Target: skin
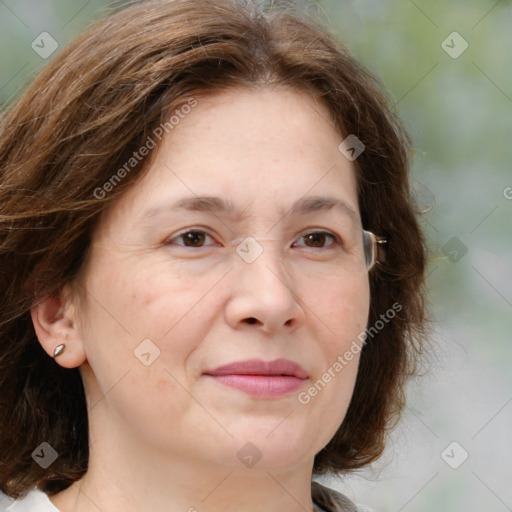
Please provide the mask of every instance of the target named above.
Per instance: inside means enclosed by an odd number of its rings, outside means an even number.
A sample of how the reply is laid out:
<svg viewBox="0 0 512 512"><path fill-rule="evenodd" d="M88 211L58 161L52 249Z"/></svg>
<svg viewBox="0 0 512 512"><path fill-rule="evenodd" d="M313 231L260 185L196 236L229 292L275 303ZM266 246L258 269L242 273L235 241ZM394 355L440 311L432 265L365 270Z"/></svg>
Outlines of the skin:
<svg viewBox="0 0 512 512"><path fill-rule="evenodd" d="M92 238L92 248L85 272L85 299L80 301L68 284L59 296L48 298L33 308L32 316L38 339L50 356L61 342L67 346L55 362L67 368L80 367L89 409L90 445L89 471L81 481L50 498L60 511L192 511L289 512L313 510L310 487L314 457L335 434L347 411L358 369L358 354L307 404L300 403L297 396L319 379L366 327L369 307L368 275L364 260L354 165L337 150L342 138L332 124L327 108L306 92L266 87L225 91L198 99L198 104L164 140L147 175L106 212ZM301 365L309 375L300 389L280 397L258 398L219 383L202 373L219 365L252 358L268 361L284 357ZM142 213L162 202L198 195L218 196L233 201L243 215L168 210L143 222ZM341 198L355 213L354 219L340 208L293 217L288 211L296 200L314 195ZM234 250L246 236L254 237L264 251L250 264ZM133 353L144 339L151 339L161 354L146 367ZM250 441L262 456L253 467L245 467L236 453ZM201 229L208 233L192 247L178 234L189 228ZM302 235L323 230L343 238L343 246L328 237L311 241Z"/></svg>

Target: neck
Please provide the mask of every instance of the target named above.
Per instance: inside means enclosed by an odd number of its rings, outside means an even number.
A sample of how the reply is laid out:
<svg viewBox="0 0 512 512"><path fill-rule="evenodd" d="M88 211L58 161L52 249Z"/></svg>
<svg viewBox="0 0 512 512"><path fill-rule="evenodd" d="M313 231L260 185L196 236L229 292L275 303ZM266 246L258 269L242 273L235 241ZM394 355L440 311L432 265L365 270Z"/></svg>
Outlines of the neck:
<svg viewBox="0 0 512 512"><path fill-rule="evenodd" d="M149 472L138 463L131 472L125 460L117 460L117 470L109 470L106 465L102 470L93 464L83 478L64 491L50 498L54 505L62 512L82 512L115 511L132 512L146 510L172 512L198 512L205 509L211 512L224 512L228 510L236 510L240 512L311 512L313 508L311 497L311 475L302 474L248 469L242 470L217 467L217 471L206 471L204 467L199 471L196 465L183 461L176 467L173 463L167 464L166 472L156 477L156 468L154 464Z"/></svg>
<svg viewBox="0 0 512 512"><path fill-rule="evenodd" d="M126 426L107 433L98 430L94 421L90 425L90 447L88 471L81 480L62 492L50 497L53 504L62 512L118 512L139 512L144 509L159 512L197 512L205 509L211 512L223 512L230 510L245 512L312 512L311 483L313 460L308 460L290 467L276 469L264 464L264 457L251 469L240 465L220 464L205 457L199 460L186 453L171 454L165 453L148 444L142 445L139 438L135 438Z"/></svg>

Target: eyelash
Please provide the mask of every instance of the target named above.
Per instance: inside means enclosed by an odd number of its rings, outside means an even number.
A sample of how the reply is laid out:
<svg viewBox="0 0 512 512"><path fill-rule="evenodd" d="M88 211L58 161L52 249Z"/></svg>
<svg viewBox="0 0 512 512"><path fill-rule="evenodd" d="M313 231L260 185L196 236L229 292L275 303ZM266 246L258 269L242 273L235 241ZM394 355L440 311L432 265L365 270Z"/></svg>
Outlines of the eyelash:
<svg viewBox="0 0 512 512"><path fill-rule="evenodd" d="M312 249L316 249L325 250L331 247L343 245L340 239L334 234L330 232L322 230L316 231L308 231L300 235L299 239L303 238L309 235L326 235L332 239L333 243L325 247L316 248L312 247L309 247L305 245L301 246ZM206 235L213 239L213 237L204 230L196 229L190 229L177 234L172 237L167 239L163 244L168 246L173 245L173 241L182 237L187 234L192 233L201 233ZM193 249L202 249L209 246L195 247L191 247L181 244L177 244L178 246Z"/></svg>

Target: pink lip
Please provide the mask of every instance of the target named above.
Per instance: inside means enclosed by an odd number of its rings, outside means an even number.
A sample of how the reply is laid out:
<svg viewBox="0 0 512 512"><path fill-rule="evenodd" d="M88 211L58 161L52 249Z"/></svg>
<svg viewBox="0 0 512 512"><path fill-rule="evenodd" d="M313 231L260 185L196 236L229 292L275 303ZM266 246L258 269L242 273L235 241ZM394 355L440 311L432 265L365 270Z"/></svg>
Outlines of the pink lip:
<svg viewBox="0 0 512 512"><path fill-rule="evenodd" d="M229 364L204 372L208 376L212 377L218 382L231 387L241 390L250 395L262 397L274 397L284 395L296 390L303 385L304 381L308 378L307 372L298 364L286 359L278 359L268 362L254 359Z"/></svg>

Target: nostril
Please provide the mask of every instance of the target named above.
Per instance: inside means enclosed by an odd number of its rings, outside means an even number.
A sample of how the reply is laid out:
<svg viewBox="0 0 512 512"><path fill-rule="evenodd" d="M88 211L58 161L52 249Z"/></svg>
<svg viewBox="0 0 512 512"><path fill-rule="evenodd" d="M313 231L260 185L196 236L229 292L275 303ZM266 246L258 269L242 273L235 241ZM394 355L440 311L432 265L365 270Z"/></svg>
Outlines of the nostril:
<svg viewBox="0 0 512 512"><path fill-rule="evenodd" d="M247 319L247 322L251 324L253 324L257 322L257 319L253 318L255 317L251 317Z"/></svg>

